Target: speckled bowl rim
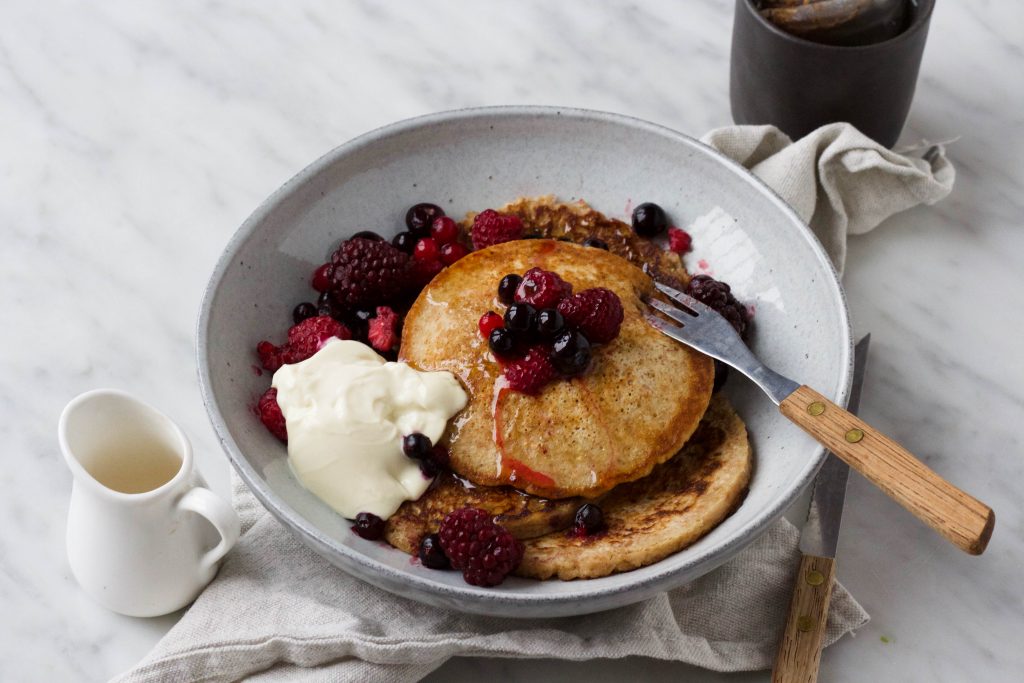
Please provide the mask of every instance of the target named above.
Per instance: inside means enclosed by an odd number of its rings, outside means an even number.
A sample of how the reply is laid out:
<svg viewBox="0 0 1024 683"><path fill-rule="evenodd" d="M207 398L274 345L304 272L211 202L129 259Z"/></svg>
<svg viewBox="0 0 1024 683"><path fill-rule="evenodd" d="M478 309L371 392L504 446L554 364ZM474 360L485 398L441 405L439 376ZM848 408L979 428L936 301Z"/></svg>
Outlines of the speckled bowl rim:
<svg viewBox="0 0 1024 683"><path fill-rule="evenodd" d="M825 449L820 447L794 483L767 510L728 539L681 564L665 564L661 571L616 585L588 589L588 580L567 581L564 595L527 595L480 587L447 585L383 564L352 548L338 544L281 501L243 455L228 430L211 389L211 371L208 362L208 334L212 305L219 285L236 254L251 237L254 229L295 189L333 164L339 158L376 143L381 139L438 124L492 118L522 117L576 119L615 124L664 137L667 141L712 156L746 182L762 192L803 236L828 277L834 305L839 311L845 343L841 353L840 391L832 400L845 407L852 379L853 341L846 298L835 268L816 237L790 206L767 185L737 163L694 138L657 124L620 114L566 107L512 105L459 109L420 116L385 125L343 143L304 168L262 202L232 236L217 263L203 295L196 335L199 386L209 418L228 459L255 496L286 528L327 559L338 554L363 567L365 573L376 572L379 580L359 576L386 590L397 581L407 590L403 596L475 613L515 617L543 617L543 607L560 606L550 616L591 613L641 601L701 576L724 564L757 538L792 505L813 479L825 459ZM648 569L673 558L673 554Z"/></svg>

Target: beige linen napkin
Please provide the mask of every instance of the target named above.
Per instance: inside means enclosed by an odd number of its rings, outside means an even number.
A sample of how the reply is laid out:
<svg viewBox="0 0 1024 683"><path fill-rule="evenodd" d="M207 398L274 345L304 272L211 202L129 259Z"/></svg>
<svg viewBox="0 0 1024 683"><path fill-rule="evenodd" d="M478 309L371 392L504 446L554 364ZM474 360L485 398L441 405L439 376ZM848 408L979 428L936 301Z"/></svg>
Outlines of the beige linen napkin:
<svg viewBox="0 0 1024 683"><path fill-rule="evenodd" d="M491 618L445 611L391 595L345 574L299 543L265 511L236 477L234 502L243 520L244 535L216 578L171 631L137 667L114 680L122 682L163 681L232 681L246 676L259 681L306 680L407 682L418 680L454 655L582 660L637 655L689 663L720 671L754 670L770 666L786 612L799 556L796 529L783 519L728 564L694 582L639 604L594 615L546 620ZM866 231L889 215L918 203L933 203L950 191L954 171L939 149L927 163L885 150L847 125L826 126L794 144L772 127L734 127L711 131L704 140L750 168L809 220L839 268L845 253L845 233ZM835 586L825 639L827 645L867 622L867 614L841 585Z"/></svg>

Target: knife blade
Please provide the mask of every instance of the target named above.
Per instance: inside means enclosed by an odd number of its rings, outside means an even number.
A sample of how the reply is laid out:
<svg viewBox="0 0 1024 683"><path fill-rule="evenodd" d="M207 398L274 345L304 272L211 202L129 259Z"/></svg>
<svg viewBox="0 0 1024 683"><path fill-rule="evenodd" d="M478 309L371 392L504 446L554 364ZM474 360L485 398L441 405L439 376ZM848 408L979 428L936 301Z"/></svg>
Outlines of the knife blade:
<svg viewBox="0 0 1024 683"><path fill-rule="evenodd" d="M835 573L835 558L850 467L830 452L814 482L807 519L801 532L799 545L802 555L786 622L773 667L771 683L813 683L817 681L824 636ZM855 414L859 406L870 338L868 334L856 345L854 357L854 374L848 410Z"/></svg>
<svg viewBox="0 0 1024 683"><path fill-rule="evenodd" d="M801 532L799 546L802 554L835 558L841 524L850 467L833 454L828 452L827 458L814 482L807 518ZM854 375L847 409L854 414L858 413L870 339L869 334L856 344L854 355Z"/></svg>

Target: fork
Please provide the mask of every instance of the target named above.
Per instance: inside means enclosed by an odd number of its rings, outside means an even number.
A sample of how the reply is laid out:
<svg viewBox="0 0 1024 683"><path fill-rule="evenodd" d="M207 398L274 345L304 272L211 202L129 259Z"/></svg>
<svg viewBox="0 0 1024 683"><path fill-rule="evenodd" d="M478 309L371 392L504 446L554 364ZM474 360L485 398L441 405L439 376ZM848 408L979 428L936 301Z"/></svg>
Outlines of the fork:
<svg viewBox="0 0 1024 683"><path fill-rule="evenodd" d="M948 540L970 554L979 555L985 550L994 528L995 518L992 509L943 479L902 446L806 385L801 385L767 367L754 356L729 322L709 306L669 286L655 282L656 287L677 305L650 298L646 303L679 325L674 325L646 311L645 318L659 331L742 372L768 395L784 416L838 456L899 504Z"/></svg>

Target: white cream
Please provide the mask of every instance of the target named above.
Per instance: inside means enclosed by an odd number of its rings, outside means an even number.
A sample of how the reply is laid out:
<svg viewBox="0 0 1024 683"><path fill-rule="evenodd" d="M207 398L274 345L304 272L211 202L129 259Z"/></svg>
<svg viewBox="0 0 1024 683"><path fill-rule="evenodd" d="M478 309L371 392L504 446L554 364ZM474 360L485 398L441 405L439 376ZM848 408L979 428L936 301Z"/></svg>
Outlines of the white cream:
<svg viewBox="0 0 1024 683"><path fill-rule="evenodd" d="M449 419L466 405L468 395L450 372L421 372L403 363L387 362L364 343L331 339L310 359L282 367L274 374L272 384L287 425L289 462L302 484L347 519L368 511L387 520L404 501L419 499L430 483L415 462L404 455L401 446L402 436L419 431L435 442L442 437Z"/></svg>

